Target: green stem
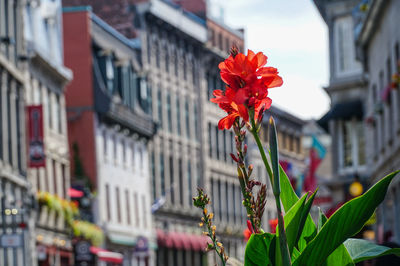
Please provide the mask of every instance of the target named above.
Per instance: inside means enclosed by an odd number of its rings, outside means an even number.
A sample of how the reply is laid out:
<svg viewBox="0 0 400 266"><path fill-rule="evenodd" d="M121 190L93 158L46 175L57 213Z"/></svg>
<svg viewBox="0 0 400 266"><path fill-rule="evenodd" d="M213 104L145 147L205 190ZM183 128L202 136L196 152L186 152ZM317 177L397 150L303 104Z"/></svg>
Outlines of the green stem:
<svg viewBox="0 0 400 266"><path fill-rule="evenodd" d="M257 132L256 131L255 126L252 125L252 126L251 132L256 142L258 147L263 161L270 179L271 185L273 184L273 174L271 168L269 164L263 147L260 139ZM252 123L253 125L254 120L253 119Z"/></svg>
<svg viewBox="0 0 400 266"><path fill-rule="evenodd" d="M215 248L216 253L217 253L221 260L222 261L222 265L225 266L226 264L225 258L224 257L221 251L221 250L217 245L216 237L213 235L211 227L209 221L210 221L207 216L208 215L204 215L205 221L206 224L208 229L209 235L212 241ZM218 247L219 248L219 252L218 249Z"/></svg>
<svg viewBox="0 0 400 266"><path fill-rule="evenodd" d="M280 191L276 191L273 189L278 215L279 240L282 254L283 265L287 266L291 265L290 255L287 243L286 234L284 228L284 223L281 206L280 197ZM269 164L263 147L257 131L255 123L254 118L251 118L251 132L256 142L260 152L263 161L268 173L272 187L274 187L273 180L273 174L271 168Z"/></svg>

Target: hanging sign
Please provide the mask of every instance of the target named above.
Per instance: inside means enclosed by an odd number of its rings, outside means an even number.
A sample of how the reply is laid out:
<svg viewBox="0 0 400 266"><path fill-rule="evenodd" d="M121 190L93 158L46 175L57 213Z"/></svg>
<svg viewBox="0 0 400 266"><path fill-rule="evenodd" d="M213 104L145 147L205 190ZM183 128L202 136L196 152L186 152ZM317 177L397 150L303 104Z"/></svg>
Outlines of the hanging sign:
<svg viewBox="0 0 400 266"><path fill-rule="evenodd" d="M27 106L28 128L28 143L29 165L30 168L34 168L45 167L45 158L44 143L43 120L43 110L42 105Z"/></svg>

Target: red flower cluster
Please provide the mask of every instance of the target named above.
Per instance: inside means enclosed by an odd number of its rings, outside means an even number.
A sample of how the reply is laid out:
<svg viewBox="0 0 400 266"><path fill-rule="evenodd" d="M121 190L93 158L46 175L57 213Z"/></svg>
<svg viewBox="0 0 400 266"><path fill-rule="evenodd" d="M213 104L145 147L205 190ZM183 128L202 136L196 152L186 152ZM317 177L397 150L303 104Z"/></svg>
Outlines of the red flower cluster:
<svg viewBox="0 0 400 266"><path fill-rule="evenodd" d="M253 110L255 121L258 121L264 111L270 107L272 102L268 95L268 88L281 86L283 82L276 68L263 66L267 63L267 57L261 52L256 54L249 49L247 57L241 53L231 53L230 57L219 64L221 78L227 85L225 91L215 89L213 95L217 97L210 100L213 102L218 103L219 107L229 114L220 120L218 125L219 129L230 129L237 117L241 117L245 122L249 122L249 110Z"/></svg>

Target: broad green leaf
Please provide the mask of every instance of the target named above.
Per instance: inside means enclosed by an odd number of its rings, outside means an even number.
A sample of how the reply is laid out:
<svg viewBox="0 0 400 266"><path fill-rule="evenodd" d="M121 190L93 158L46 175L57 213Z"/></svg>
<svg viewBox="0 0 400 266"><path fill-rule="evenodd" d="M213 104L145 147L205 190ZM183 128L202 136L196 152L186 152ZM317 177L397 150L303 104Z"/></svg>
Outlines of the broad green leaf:
<svg viewBox="0 0 400 266"><path fill-rule="evenodd" d="M275 240L275 235L268 233L261 234L252 234L247 243L245 251L245 266L262 266L275 265L272 260L274 259L271 255L275 253L271 252L270 254L270 249L271 245Z"/></svg>
<svg viewBox="0 0 400 266"><path fill-rule="evenodd" d="M286 213L299 199L292 187L292 186L289 179L281 166L280 167L280 174L281 194L281 200L283 207Z"/></svg>
<svg viewBox="0 0 400 266"><path fill-rule="evenodd" d="M289 253L292 254L293 249L296 245L297 235L298 237L298 232L302 232L299 230L303 230L299 227L301 221L304 207L308 194L307 192L301 199L297 201L295 205L292 206L289 211L285 214L284 219L284 223L286 232L287 242L289 249ZM277 236L279 235L277 232ZM276 231L279 232L279 230Z"/></svg>
<svg viewBox="0 0 400 266"><path fill-rule="evenodd" d="M345 204L333 214L323 226L320 231L312 241L307 246L302 253L294 263L293 266L312 265L320 265L325 262L329 255L347 239L360 231L366 222L371 216L376 208L383 200L391 181L398 172L394 172L385 177L368 190L365 194L350 201Z"/></svg>
<svg viewBox="0 0 400 266"><path fill-rule="evenodd" d="M281 201L284 208L285 212L289 211L289 210L299 199L293 189L289 179L284 171L282 167L280 167L280 171L281 193ZM301 252L306 246L309 241L313 238L316 233L316 227L311 217L311 215L307 215L307 218L303 228L302 233L298 242L299 251Z"/></svg>
<svg viewBox="0 0 400 266"><path fill-rule="evenodd" d="M342 244L332 252L328 257L324 265L327 266L353 266L355 265L348 251L344 245Z"/></svg>
<svg viewBox="0 0 400 266"><path fill-rule="evenodd" d="M298 243L303 233L303 229L304 227L313 203L315 197L318 190L318 188L309 198L305 204L305 205L303 209L300 221L298 225L298 230L295 242L295 246L298 247ZM311 222L307 228L307 232L304 235L304 237L311 236L315 231L315 225L311 219ZM308 195L308 194L309 193L305 194Z"/></svg>
<svg viewBox="0 0 400 266"><path fill-rule="evenodd" d="M355 263L370 259L392 254L400 257L400 248L391 248L373 243L369 241L362 239L352 239L350 238L344 242L344 245L347 249L351 257Z"/></svg>
<svg viewBox="0 0 400 266"><path fill-rule="evenodd" d="M332 252L328 257L326 261L323 265L326 266L351 266L355 265L347 250L343 244L342 244ZM319 232L328 219L327 218L319 208L318 232Z"/></svg>

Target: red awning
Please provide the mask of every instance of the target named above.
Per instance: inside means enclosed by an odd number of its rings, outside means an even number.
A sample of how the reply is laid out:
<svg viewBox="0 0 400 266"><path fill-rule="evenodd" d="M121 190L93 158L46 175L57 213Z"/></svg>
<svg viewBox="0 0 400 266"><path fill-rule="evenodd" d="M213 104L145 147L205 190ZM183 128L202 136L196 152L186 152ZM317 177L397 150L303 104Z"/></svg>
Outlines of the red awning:
<svg viewBox="0 0 400 266"><path fill-rule="evenodd" d="M118 264L122 264L123 260L123 255L119 253L110 251L100 248L92 246L90 249L91 253L92 253L98 256L99 260L106 262L109 262Z"/></svg>
<svg viewBox="0 0 400 266"><path fill-rule="evenodd" d="M207 245L208 237L201 235L190 234L179 232L173 232L165 233L162 229L157 229L157 241L158 245L167 247L168 248L184 249L185 250L204 251Z"/></svg>
<svg viewBox="0 0 400 266"><path fill-rule="evenodd" d="M74 189L75 188L69 188L69 189L68 193L71 198L79 198L83 197L84 193L82 191Z"/></svg>

